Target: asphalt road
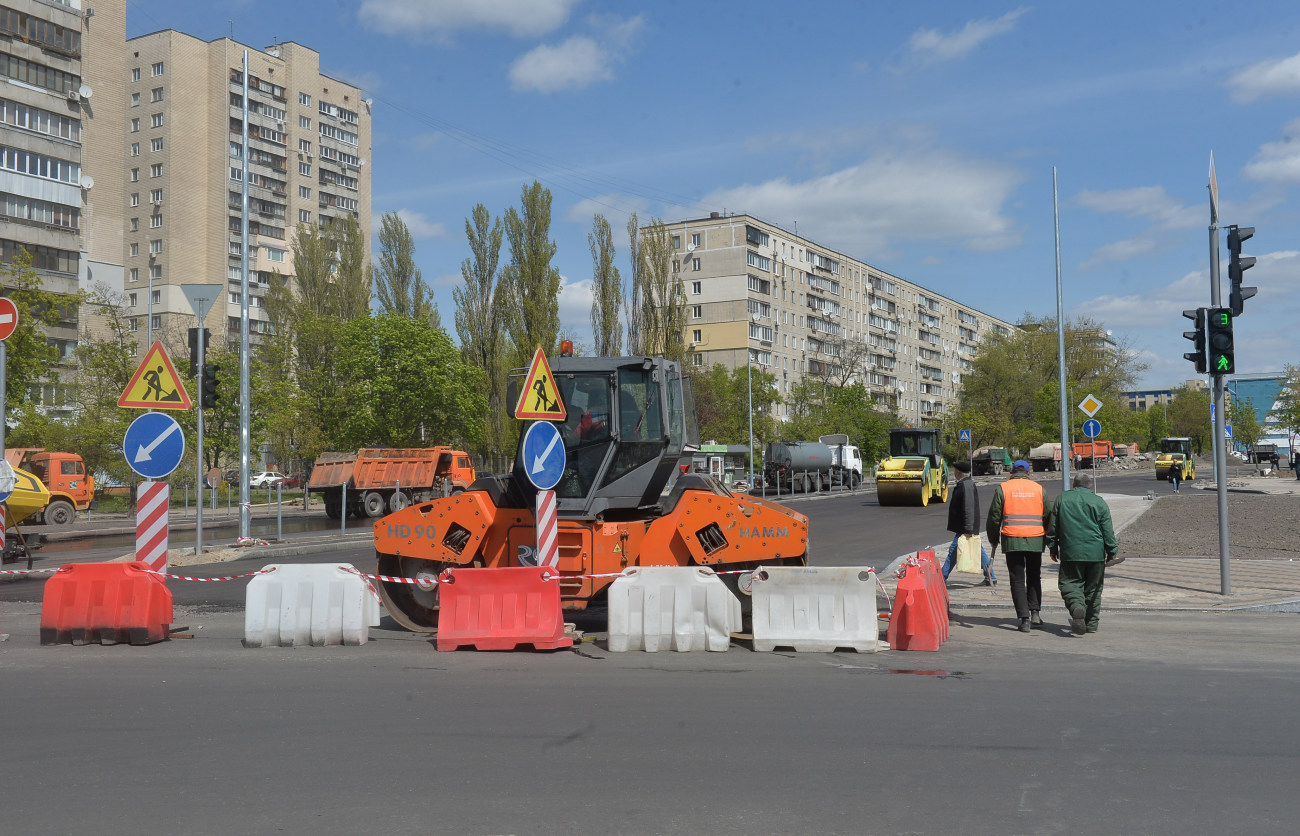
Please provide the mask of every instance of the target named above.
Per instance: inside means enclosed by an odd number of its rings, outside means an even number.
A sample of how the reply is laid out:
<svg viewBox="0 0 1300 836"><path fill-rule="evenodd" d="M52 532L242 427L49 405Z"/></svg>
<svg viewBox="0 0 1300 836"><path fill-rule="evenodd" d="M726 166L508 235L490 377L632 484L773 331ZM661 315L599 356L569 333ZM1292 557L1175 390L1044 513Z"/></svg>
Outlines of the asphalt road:
<svg viewBox="0 0 1300 836"><path fill-rule="evenodd" d="M1023 636L990 619L965 619L938 653L758 654L739 647L720 654L610 654L596 644L550 653L437 653L423 637L379 629L366 646L251 650L241 648L242 620L237 613L182 609L177 617L196 637L147 647L38 647L33 605L7 605L9 640L0 643L0 698L8 706L0 800L5 833L189 834L302 833L610 834L919 833L1293 833L1300 816L1300 725L1293 721L1300 672L1295 615L1114 613L1095 636L1071 638L1060 628Z"/></svg>

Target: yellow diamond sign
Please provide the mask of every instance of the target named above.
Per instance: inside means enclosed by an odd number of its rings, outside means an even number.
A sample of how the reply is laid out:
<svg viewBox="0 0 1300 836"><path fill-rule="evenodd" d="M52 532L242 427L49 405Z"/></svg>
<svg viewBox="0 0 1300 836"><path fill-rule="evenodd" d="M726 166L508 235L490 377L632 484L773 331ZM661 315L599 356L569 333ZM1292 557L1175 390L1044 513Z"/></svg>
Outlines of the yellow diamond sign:
<svg viewBox="0 0 1300 836"><path fill-rule="evenodd" d="M1093 394L1089 394L1078 404L1078 408L1091 418L1098 412L1103 405Z"/></svg>

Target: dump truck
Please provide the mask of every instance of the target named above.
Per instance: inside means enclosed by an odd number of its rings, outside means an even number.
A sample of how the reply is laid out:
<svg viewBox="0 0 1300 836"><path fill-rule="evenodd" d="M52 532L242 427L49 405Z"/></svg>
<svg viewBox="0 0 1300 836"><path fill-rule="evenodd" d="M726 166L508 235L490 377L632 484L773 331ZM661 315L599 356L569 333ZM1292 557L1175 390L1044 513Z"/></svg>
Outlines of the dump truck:
<svg viewBox="0 0 1300 836"><path fill-rule="evenodd" d="M558 560L554 565L563 607L580 610L604 600L615 577L625 568L637 566L696 566L740 572L718 576L741 598L742 612L751 604L742 576L760 566L805 566L808 560L808 517L755 495L734 495L711 475L683 472L699 442L692 390L678 363L658 356L576 357L565 354L549 359L554 385L569 414L558 426L566 457L556 485ZM426 633L437 628L439 605L437 576L448 568L538 566L535 510L538 492L525 469L522 432L511 473L478 478L464 493L417 503L374 522L374 542L380 578L377 585L390 616L409 630Z"/></svg>
<svg viewBox="0 0 1300 836"><path fill-rule="evenodd" d="M77 512L96 509L94 477L88 473L82 457L76 453L48 451L44 448L6 448L5 459L11 466L27 471L41 481L49 494L48 504L40 510L40 516L34 520L54 527L74 523Z"/></svg>
<svg viewBox="0 0 1300 836"><path fill-rule="evenodd" d="M40 479L26 470L11 467L14 477L14 489L2 506L5 524L3 549L0 553L0 564L16 562L25 557L30 569L34 551L40 548L43 539L39 533L24 533L19 525L28 519L38 519L50 502L50 494Z"/></svg>
<svg viewBox="0 0 1300 836"><path fill-rule="evenodd" d="M1071 445L1071 452L1073 459L1081 463L1089 463L1093 461L1106 461L1115 458L1115 453L1112 443L1108 440L1097 439L1093 441L1076 442Z"/></svg>
<svg viewBox="0 0 1300 836"><path fill-rule="evenodd" d="M1188 437L1164 437L1159 440L1159 451L1155 463L1155 472L1157 480L1165 481L1169 479L1170 469L1174 467L1180 468L1182 473L1181 479L1190 480L1195 479L1196 474L1192 440Z"/></svg>
<svg viewBox="0 0 1300 836"><path fill-rule="evenodd" d="M1261 443L1254 444L1251 453L1251 458L1255 464L1268 464L1275 468L1279 466L1280 457L1279 457L1277 444L1273 443Z"/></svg>
<svg viewBox="0 0 1300 836"><path fill-rule="evenodd" d="M881 461L877 467L876 479L879 505L908 505L927 506L930 501L946 502L949 494L949 466L940 453L939 433L937 429L906 429L890 429L890 457Z"/></svg>
<svg viewBox="0 0 1300 836"><path fill-rule="evenodd" d="M1034 472L1047 471L1058 471L1061 467L1061 455L1062 445L1058 443L1047 443L1030 448L1029 461Z"/></svg>
<svg viewBox="0 0 1300 836"><path fill-rule="evenodd" d="M973 452L971 461L972 465L972 471L974 475L1000 475L1005 471L1010 471L1013 463L1011 458L1006 449L1001 447L986 446L977 449Z"/></svg>
<svg viewBox="0 0 1300 836"><path fill-rule="evenodd" d="M416 503L465 491L475 479L474 463L467 453L443 445L431 448L363 448L353 453L324 452L316 461L307 488L308 494L317 493L322 496L326 514L332 519L340 519L344 513L357 517L378 518Z"/></svg>

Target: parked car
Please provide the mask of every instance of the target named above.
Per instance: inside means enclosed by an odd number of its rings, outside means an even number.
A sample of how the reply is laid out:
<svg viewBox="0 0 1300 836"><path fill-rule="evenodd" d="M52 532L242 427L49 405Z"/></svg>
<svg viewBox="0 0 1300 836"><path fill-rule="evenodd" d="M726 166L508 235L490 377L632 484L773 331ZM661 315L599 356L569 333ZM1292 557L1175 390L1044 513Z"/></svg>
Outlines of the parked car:
<svg viewBox="0 0 1300 836"><path fill-rule="evenodd" d="M285 478L282 473L271 471L262 471L251 476L249 484L250 488L255 488L260 489L269 488L281 483Z"/></svg>

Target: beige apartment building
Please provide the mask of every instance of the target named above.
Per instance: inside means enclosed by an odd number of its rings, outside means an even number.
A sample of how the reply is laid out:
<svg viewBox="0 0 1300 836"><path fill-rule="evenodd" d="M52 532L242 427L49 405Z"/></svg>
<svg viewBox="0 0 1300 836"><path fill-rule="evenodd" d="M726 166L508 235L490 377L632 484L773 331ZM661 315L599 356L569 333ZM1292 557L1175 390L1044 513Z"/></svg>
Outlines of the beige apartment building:
<svg viewBox="0 0 1300 836"><path fill-rule="evenodd" d="M371 143L370 103L358 88L321 73L319 53L292 41L257 50L227 38L205 41L174 30L164 30L126 40L122 73L125 125L117 173L123 195L125 287L132 325L143 345L152 318L153 338L164 340L174 353L183 349L195 319L181 284L225 284L227 292L205 319L213 339L237 343L240 325L243 51L249 53L249 180L250 332L254 341L270 329L263 298L274 274L293 276L292 243L298 223L324 228L350 215L358 221L368 245L371 214L369 158Z"/></svg>
<svg viewBox="0 0 1300 836"><path fill-rule="evenodd" d="M952 401L983 337L990 332L1009 334L1014 325L754 217L711 213L709 217L667 224L675 273L682 278L687 307L684 339L693 349L690 363L738 368L750 363L774 373L782 399L807 375L834 372L845 358L859 358L845 373L865 385L877 399L917 425L939 417ZM776 404L775 417L785 418L787 405Z"/></svg>
<svg viewBox="0 0 1300 836"><path fill-rule="evenodd" d="M60 293L100 289L121 291L123 281L120 164L124 84L122 80L125 0L109 0L84 9L81 0L0 0L0 207L0 258L8 265L23 249L28 252L46 290ZM61 321L47 329L47 338L70 367L78 340L94 310L69 304L61 309ZM33 389L34 400L48 411L59 413L69 405L57 373Z"/></svg>

